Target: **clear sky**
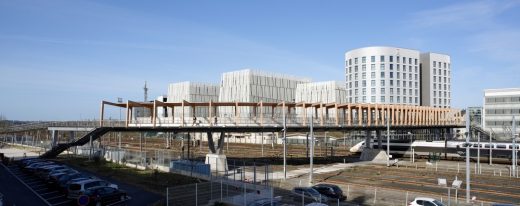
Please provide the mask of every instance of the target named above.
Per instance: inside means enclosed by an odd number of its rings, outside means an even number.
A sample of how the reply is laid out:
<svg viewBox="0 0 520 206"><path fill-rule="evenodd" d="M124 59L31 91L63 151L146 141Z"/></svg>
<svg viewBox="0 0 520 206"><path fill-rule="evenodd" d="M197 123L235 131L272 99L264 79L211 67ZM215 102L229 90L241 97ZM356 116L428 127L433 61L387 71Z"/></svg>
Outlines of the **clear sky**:
<svg viewBox="0 0 520 206"><path fill-rule="evenodd" d="M84 1L80 0L18 1L0 0L0 113L9 119L26 120L67 120L99 118L100 100L116 101L118 97L142 101L144 80L148 81L150 97L166 94L168 83L188 80L199 82L219 82L221 73L246 68L251 68L312 78L316 81L329 80L344 81L344 53L351 49L368 46L394 46L450 54L452 61L452 106L460 108L482 104L483 88L520 87L520 1L436 1L318 1L295 0L229 1L136 1L122 0ZM108 113L118 119L118 109Z"/></svg>

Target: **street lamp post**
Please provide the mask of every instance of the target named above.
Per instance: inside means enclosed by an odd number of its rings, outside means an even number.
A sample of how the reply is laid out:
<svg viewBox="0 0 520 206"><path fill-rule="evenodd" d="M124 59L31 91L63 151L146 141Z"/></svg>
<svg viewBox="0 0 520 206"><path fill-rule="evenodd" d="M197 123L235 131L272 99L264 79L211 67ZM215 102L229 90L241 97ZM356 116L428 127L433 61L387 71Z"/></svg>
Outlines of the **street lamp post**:
<svg viewBox="0 0 520 206"><path fill-rule="evenodd" d="M119 132L118 135L118 162L122 161L121 160L120 156L121 150L121 132ZM122 117L121 112L121 108L119 108L119 118L120 116L119 121L121 122ZM123 101L123 99L119 97L117 99L118 103L122 103Z"/></svg>
<svg viewBox="0 0 520 206"><path fill-rule="evenodd" d="M312 184L313 180L313 166L314 148L314 142L313 125L313 116L311 113L310 120L310 134L311 138L310 151L310 169L309 180L309 184Z"/></svg>

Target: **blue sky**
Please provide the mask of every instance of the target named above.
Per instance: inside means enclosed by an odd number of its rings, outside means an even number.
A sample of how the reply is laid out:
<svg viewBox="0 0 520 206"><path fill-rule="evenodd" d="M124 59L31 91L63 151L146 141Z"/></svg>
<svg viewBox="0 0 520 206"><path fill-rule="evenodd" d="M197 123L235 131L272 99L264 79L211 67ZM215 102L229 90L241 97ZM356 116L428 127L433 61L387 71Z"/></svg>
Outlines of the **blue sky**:
<svg viewBox="0 0 520 206"><path fill-rule="evenodd" d="M42 1L16 1L0 0L0 113L10 119L27 120L66 120L98 118L100 100L115 100L119 97L134 100L142 100L144 80L148 81L151 97L165 94L169 83L188 80L200 82L219 82L221 73L246 68L252 68L307 77L315 81L330 80L344 81L344 53L351 49L368 46L395 46L449 54L452 58L452 106L459 108L482 104L483 88L520 87L520 1L309 1L305 0L223 1L136 1L121 0L105 1L58 0ZM112 109L108 115L118 116L118 110Z"/></svg>

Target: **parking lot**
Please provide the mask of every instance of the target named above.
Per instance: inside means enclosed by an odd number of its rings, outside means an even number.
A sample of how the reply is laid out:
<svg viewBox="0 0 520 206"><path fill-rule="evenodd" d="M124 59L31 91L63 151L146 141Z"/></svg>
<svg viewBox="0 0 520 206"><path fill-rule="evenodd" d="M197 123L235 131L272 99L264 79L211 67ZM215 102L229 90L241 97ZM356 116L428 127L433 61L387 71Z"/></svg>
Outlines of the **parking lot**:
<svg viewBox="0 0 520 206"><path fill-rule="evenodd" d="M33 173L29 172L25 168L25 170L17 164L10 164L4 168L7 168L6 172L13 176L24 186L28 189L40 199L43 201L43 205L55 206L64 205L78 205L78 201L77 198L68 198L65 192L59 190L58 187L52 187L47 181ZM113 206L118 205L127 205L128 201L132 198L126 194L119 199L107 201L98 201L103 205L109 205ZM101 180L96 177L89 174L85 174L90 176L96 180ZM26 197L21 196L19 197L14 197L14 199L22 199ZM80 193L81 194L85 193L85 196L89 188L87 187L85 191ZM92 187L91 190L98 188L104 189L101 187ZM91 196L87 198L90 202L92 198L92 194ZM54 164L59 166L59 163ZM35 203L35 200L30 201ZM103 196L104 199L108 199L106 198ZM116 191L120 192L118 189ZM67 167L62 165L60 166Z"/></svg>

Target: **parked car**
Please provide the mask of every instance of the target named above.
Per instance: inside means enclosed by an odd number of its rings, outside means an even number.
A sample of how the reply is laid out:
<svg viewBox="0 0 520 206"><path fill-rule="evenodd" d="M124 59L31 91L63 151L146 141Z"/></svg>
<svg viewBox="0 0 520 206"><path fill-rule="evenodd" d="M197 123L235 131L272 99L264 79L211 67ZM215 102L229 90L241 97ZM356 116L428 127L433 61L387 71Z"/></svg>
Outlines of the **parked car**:
<svg viewBox="0 0 520 206"><path fill-rule="evenodd" d="M420 197L416 197L413 201L409 203L409 206L445 206L443 203L437 200L432 198Z"/></svg>
<svg viewBox="0 0 520 206"><path fill-rule="evenodd" d="M83 181L75 182L69 184L67 194L67 198L71 199L75 199L79 197L80 195L84 194L85 191L90 188L102 186L107 186L112 187L118 189L117 185L109 183L109 182L103 180L95 179L88 179Z"/></svg>
<svg viewBox="0 0 520 206"><path fill-rule="evenodd" d="M345 195L343 195L343 191L337 185L329 184L318 184L312 187L313 188L319 192L321 194L329 198L329 200L335 200L339 199L341 201L347 200Z"/></svg>
<svg viewBox="0 0 520 206"><path fill-rule="evenodd" d="M46 161L42 162L36 162L28 164L24 169L29 172L33 172L39 167L45 166L48 165L55 164L54 162Z"/></svg>
<svg viewBox="0 0 520 206"><path fill-rule="evenodd" d="M59 178L53 185L54 186L58 187L59 190L65 192L67 191L68 187L68 185L74 182L81 181L89 179L93 179L93 177L90 177L86 175L80 173L76 174L66 175ZM53 181L54 180L51 180L51 184Z"/></svg>
<svg viewBox="0 0 520 206"><path fill-rule="evenodd" d="M325 196L320 194L318 191L311 187L296 187L291 191L291 195L292 195L294 200L300 201L302 198L303 197L305 202L327 202L330 200Z"/></svg>
<svg viewBox="0 0 520 206"><path fill-rule="evenodd" d="M68 169L68 167L60 165L47 165L49 166L40 167L36 169L35 174L39 177L45 180L45 177L51 172L55 170L62 169Z"/></svg>
<svg viewBox="0 0 520 206"><path fill-rule="evenodd" d="M66 168L62 169L56 169L51 171L44 177L46 181L49 181L52 176L67 174L69 174L80 173L77 171L69 168Z"/></svg>
<svg viewBox="0 0 520 206"><path fill-rule="evenodd" d="M280 203L282 198L281 196L277 196L277 197L272 198L272 201L271 198L262 198L254 200L247 204L247 206L271 206L271 201L273 206L279 206L282 204Z"/></svg>
<svg viewBox="0 0 520 206"><path fill-rule="evenodd" d="M86 190L85 189L84 195L87 195L89 198L89 205L95 205L97 206L113 204L113 203L126 200L127 196L126 192L112 187L102 186L98 187L93 187Z"/></svg>
<svg viewBox="0 0 520 206"><path fill-rule="evenodd" d="M65 171L53 172L49 174L49 176L47 180L47 184L48 183L51 185L56 184L60 178L64 176L76 174L81 174L77 171L73 170L67 170Z"/></svg>

